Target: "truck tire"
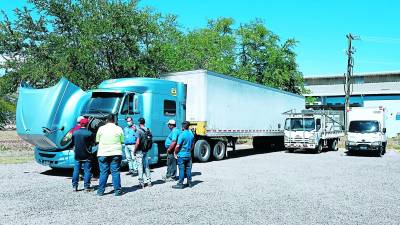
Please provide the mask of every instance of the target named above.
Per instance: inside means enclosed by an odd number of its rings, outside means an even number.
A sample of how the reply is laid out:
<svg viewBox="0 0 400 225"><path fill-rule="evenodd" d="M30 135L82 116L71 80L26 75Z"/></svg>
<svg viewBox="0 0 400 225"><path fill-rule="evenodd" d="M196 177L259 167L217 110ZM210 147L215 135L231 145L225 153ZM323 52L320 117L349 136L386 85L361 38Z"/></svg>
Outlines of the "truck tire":
<svg viewBox="0 0 400 225"><path fill-rule="evenodd" d="M314 153L317 154L321 153L323 148L321 141L316 148L315 147Z"/></svg>
<svg viewBox="0 0 400 225"><path fill-rule="evenodd" d="M382 155L386 154L386 144L387 146L386 141L383 145L383 150Z"/></svg>
<svg viewBox="0 0 400 225"><path fill-rule="evenodd" d="M335 139L336 140L332 140L329 144L329 150L332 151L337 151L338 150L337 145L337 140Z"/></svg>
<svg viewBox="0 0 400 225"><path fill-rule="evenodd" d="M294 153L294 149L293 148L289 148L287 149L289 153Z"/></svg>
<svg viewBox="0 0 400 225"><path fill-rule="evenodd" d="M222 160L224 158L226 151L226 146L225 142L221 141L219 141L214 145L213 150L213 155L215 160Z"/></svg>
<svg viewBox="0 0 400 225"><path fill-rule="evenodd" d="M209 160L211 153L211 148L209 144L206 140L199 140L195 143L194 150L194 155L197 160L199 160L199 162L206 162Z"/></svg>
<svg viewBox="0 0 400 225"><path fill-rule="evenodd" d="M376 156L378 157L382 157L383 155L383 147L380 147L376 152Z"/></svg>

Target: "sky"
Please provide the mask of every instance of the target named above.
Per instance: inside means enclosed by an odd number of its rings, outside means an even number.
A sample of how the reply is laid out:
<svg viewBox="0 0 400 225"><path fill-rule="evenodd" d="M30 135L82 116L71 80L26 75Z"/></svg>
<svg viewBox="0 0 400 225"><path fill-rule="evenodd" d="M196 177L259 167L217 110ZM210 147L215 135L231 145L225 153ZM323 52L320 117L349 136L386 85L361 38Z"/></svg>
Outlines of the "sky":
<svg viewBox="0 0 400 225"><path fill-rule="evenodd" d="M295 49L299 69L305 76L332 75L340 75L346 72L347 59L346 52L348 44L346 34L351 33L360 37L361 40L352 41L356 51L354 55L354 73L394 71L400 71L400 12L400 1L392 0L372 0L368 1L358 0L283 0L277 1L261 0L140 0L140 7L151 7L155 10L164 14L174 14L178 16L178 21L181 26L190 30L205 27L208 20L223 17L230 17L235 20L236 26L257 19L262 19L268 29L280 36L282 40L293 38L299 42ZM0 0L0 8L10 15L14 8L26 5L26 0Z"/></svg>

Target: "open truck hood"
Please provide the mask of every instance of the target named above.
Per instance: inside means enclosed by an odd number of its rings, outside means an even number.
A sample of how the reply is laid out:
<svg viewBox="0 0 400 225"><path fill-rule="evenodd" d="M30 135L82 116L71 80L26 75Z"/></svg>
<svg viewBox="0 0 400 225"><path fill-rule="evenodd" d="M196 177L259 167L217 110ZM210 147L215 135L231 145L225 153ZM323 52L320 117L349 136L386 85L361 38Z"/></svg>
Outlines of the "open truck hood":
<svg viewBox="0 0 400 225"><path fill-rule="evenodd" d="M62 149L67 147L71 143L66 143L61 146L61 141L66 134L76 125L76 121L82 110L85 104L89 99L91 94L83 91L78 87L63 77L55 86L49 88L37 89L24 85L20 85L16 116L17 132L22 139L41 149L48 150Z"/></svg>

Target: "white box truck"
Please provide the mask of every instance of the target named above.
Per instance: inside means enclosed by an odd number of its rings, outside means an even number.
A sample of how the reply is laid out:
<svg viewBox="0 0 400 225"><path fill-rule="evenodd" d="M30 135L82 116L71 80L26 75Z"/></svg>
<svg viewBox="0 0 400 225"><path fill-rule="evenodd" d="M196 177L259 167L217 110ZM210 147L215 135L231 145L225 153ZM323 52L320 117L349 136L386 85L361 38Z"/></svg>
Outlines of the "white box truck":
<svg viewBox="0 0 400 225"><path fill-rule="evenodd" d="M348 121L348 130L347 137L346 148L349 154L359 151L373 151L379 156L385 154L387 142L385 122L385 109L382 107L354 107L349 109L347 121Z"/></svg>
<svg viewBox="0 0 400 225"><path fill-rule="evenodd" d="M298 149L304 149L316 153L320 153L325 148L332 151L337 151L337 143L339 142L340 138L344 136L344 123L343 125L344 117L343 112L327 110L303 110L299 113L293 112L288 112L284 114L287 116L285 123L285 135L284 139L285 147L291 153Z"/></svg>
<svg viewBox="0 0 400 225"><path fill-rule="evenodd" d="M195 131L197 140L195 144L194 155L199 161L203 162L208 161L211 155L217 160L221 159L227 156L227 145L229 145L234 149L237 138L242 137L253 137L253 148L260 149L271 147L283 148L283 124L285 119L284 112L291 110L302 110L305 106L305 98L302 96L276 89L253 83L232 77L205 70L197 70L195 71L190 71L166 74L161 76L162 79L183 83L187 85L186 106L186 118L192 125L192 129Z"/></svg>

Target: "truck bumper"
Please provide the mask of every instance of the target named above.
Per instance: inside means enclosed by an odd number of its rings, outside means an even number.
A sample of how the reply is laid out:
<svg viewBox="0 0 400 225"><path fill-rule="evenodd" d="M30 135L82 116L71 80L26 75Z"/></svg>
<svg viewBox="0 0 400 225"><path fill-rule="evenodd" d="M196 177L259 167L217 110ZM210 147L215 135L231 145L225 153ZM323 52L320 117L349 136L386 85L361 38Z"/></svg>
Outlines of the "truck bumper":
<svg viewBox="0 0 400 225"><path fill-rule="evenodd" d="M74 153L73 149L69 149L61 151L48 151L35 148L34 151L35 158L36 162L42 165L49 166L53 168L73 168L74 166Z"/></svg>
<svg viewBox="0 0 400 225"><path fill-rule="evenodd" d="M301 143L295 143L291 142L293 143L285 143L285 148L290 149L315 149L316 147L316 145L315 144Z"/></svg>
<svg viewBox="0 0 400 225"><path fill-rule="evenodd" d="M348 145L346 146L346 150L351 151L377 151L381 149L383 147L381 146L374 146L363 144L358 144L356 145Z"/></svg>

